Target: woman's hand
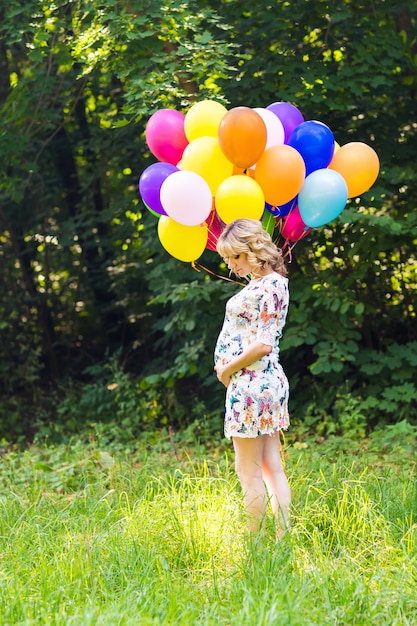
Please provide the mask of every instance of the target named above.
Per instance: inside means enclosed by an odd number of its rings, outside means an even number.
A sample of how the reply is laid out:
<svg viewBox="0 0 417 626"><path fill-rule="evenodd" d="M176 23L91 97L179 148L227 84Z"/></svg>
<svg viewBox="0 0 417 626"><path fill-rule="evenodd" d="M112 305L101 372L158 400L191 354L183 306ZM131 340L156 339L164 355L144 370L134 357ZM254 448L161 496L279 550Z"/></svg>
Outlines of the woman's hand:
<svg viewBox="0 0 417 626"><path fill-rule="evenodd" d="M218 363L214 368L217 374L217 377L220 382L226 387L228 387L231 378L231 374L228 370L228 364L222 364Z"/></svg>

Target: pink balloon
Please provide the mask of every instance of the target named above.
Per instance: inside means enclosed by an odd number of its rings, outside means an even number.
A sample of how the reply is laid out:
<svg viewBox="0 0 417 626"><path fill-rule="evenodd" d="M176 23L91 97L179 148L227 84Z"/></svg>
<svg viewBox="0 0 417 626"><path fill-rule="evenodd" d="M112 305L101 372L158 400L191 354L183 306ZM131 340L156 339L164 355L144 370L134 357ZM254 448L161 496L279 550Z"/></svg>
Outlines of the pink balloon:
<svg viewBox="0 0 417 626"><path fill-rule="evenodd" d="M295 242L301 239L309 233L312 229L305 224L301 217L298 206L296 206L288 215L283 218L281 236L288 240Z"/></svg>
<svg viewBox="0 0 417 626"><path fill-rule="evenodd" d="M180 112L174 109L162 109L153 114L148 121L145 132L147 145L152 153L158 160L176 165L181 159L184 150L188 143L184 130L184 124L185 116Z"/></svg>
<svg viewBox="0 0 417 626"><path fill-rule="evenodd" d="M207 182L198 174L194 172L185 170L180 170L167 177L161 185L160 198L162 206L168 216L178 223L189 226L195 226L203 223L208 217L211 211L213 200L211 190Z"/></svg>

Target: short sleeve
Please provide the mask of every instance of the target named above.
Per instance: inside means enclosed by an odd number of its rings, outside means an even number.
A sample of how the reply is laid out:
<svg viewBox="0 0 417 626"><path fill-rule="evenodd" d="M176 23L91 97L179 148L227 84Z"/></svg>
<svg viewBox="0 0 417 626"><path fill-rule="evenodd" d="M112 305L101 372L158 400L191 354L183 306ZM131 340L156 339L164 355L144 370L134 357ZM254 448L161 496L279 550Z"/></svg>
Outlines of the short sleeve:
<svg viewBox="0 0 417 626"><path fill-rule="evenodd" d="M282 335L282 327L284 323L288 306L288 298L285 286L277 281L274 281L266 285L259 300L259 320L258 325L257 340L267 345L274 346Z"/></svg>

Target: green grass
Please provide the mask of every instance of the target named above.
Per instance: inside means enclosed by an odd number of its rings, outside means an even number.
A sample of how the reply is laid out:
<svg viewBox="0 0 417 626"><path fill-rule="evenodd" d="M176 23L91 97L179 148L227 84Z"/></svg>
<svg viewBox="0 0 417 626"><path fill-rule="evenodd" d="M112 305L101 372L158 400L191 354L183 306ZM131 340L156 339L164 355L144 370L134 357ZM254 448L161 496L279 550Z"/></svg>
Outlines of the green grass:
<svg viewBox="0 0 417 626"><path fill-rule="evenodd" d="M0 461L0 624L51 625L212 625L249 626L366 625L389 626L417 624L417 495L413 435L410 431L401 438L376 436L360 444L334 438L322 444L296 443L287 447L286 462L293 493L293 531L278 544L274 544L272 524L264 539L249 543L246 537L240 492L229 450L178 445L179 461L169 446L169 437L153 446L139 444L136 450L73 441L65 445L33 446L23 452L6 450Z"/></svg>

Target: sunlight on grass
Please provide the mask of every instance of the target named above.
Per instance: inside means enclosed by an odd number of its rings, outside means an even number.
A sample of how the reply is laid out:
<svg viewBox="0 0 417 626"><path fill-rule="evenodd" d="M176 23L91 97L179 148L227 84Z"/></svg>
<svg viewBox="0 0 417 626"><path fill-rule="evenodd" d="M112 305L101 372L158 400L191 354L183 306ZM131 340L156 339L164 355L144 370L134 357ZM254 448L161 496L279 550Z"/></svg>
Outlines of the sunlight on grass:
<svg viewBox="0 0 417 626"><path fill-rule="evenodd" d="M266 537L247 541L239 485L227 453L213 461L199 449L192 459L185 451L178 462L172 453L138 452L130 455L77 442L55 447L33 447L23 452L9 451L2 458L0 473L0 624L201 625L324 625L367 624L407 626L417 623L417 500L414 455L406 451L392 456L370 446L347 452L331 443L305 449L287 448L287 467L293 491L293 530L278 545L273 542L273 529L267 526Z"/></svg>

